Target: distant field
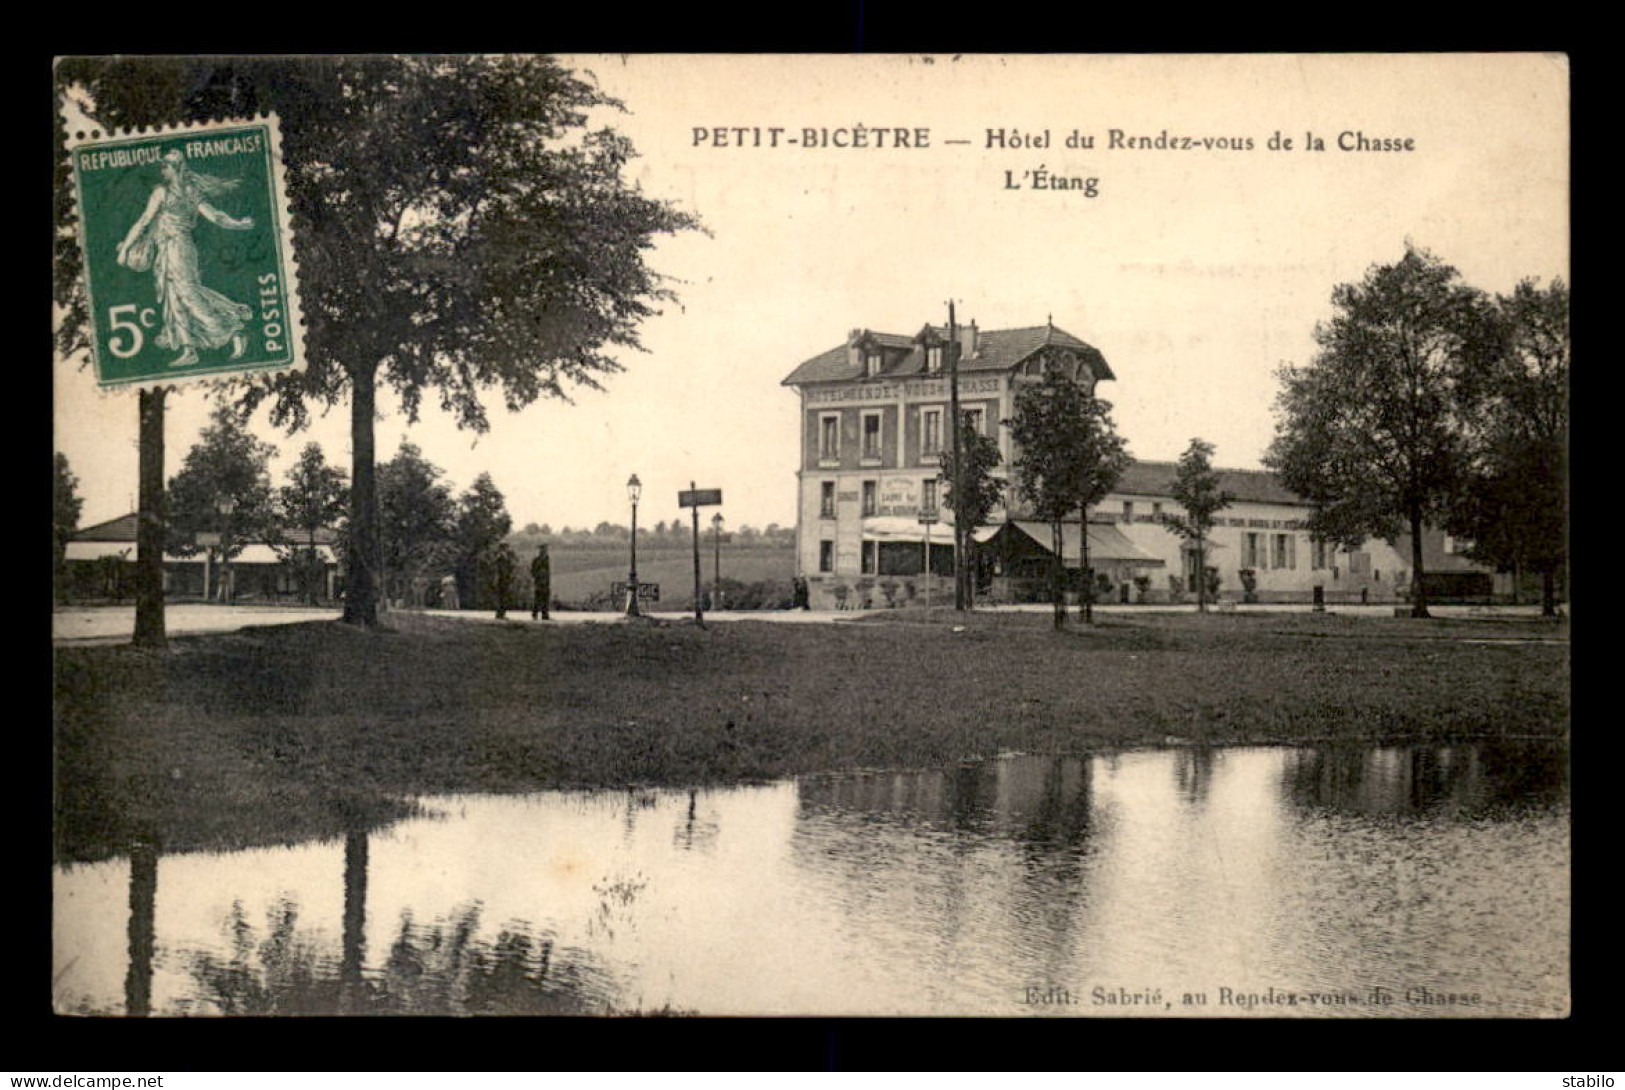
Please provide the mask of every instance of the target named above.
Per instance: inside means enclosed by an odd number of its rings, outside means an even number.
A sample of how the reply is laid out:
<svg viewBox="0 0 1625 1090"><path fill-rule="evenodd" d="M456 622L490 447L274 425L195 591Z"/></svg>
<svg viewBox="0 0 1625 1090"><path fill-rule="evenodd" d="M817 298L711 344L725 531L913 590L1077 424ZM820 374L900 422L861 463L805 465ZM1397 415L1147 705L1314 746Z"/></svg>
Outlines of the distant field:
<svg viewBox="0 0 1625 1090"><path fill-rule="evenodd" d="M576 546L555 544L550 547L553 597L564 603L584 602L595 594L608 594L613 583L627 579L630 557L627 546ZM734 548L724 545L721 551L722 578L746 583L773 582L788 586L795 573L793 546ZM662 607L681 608L692 603L693 561L692 551L639 548L638 580L660 584ZM714 552L708 547L701 550L702 580L708 587L713 577ZM520 551L520 568L526 571L534 550Z"/></svg>

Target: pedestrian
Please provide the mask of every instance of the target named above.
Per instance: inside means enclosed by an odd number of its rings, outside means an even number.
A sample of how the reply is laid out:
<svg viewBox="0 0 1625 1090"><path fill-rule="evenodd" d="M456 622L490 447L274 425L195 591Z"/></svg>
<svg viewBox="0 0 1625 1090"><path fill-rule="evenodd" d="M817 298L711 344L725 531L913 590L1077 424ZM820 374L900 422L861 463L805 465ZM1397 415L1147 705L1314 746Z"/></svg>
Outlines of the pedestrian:
<svg viewBox="0 0 1625 1090"><path fill-rule="evenodd" d="M493 562L496 599L496 610L495 615L497 619L504 619L516 565L516 556L505 541L497 547Z"/></svg>
<svg viewBox="0 0 1625 1090"><path fill-rule="evenodd" d="M549 614L551 595L550 560L547 544L543 544L538 547L538 551L530 566L533 592L532 619L551 619Z"/></svg>
<svg viewBox="0 0 1625 1090"><path fill-rule="evenodd" d="M460 606L456 576L452 573L447 573L440 579L440 608L447 610L458 610Z"/></svg>

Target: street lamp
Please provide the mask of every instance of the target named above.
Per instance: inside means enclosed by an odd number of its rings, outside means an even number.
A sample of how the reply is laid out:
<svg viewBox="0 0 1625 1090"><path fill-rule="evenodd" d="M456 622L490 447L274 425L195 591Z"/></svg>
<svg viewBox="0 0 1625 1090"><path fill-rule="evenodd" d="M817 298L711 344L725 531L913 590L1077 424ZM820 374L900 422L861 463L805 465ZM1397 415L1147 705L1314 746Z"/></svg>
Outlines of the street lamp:
<svg viewBox="0 0 1625 1090"><path fill-rule="evenodd" d="M219 596L222 601L229 604L234 596L234 582L232 570L227 558L231 538L230 527L230 519L235 507L235 499L229 495L217 496L217 506L220 516L220 535Z"/></svg>
<svg viewBox="0 0 1625 1090"><path fill-rule="evenodd" d="M714 559L713 598L712 609L717 610L722 608L720 585L720 535L724 520L720 512L713 515L711 522L713 531Z"/></svg>
<svg viewBox="0 0 1625 1090"><path fill-rule="evenodd" d="M636 560L637 505L641 494L641 483L635 473L627 481L627 492L631 507L631 555L628 588L628 601L626 614L629 618L641 616L638 603L638 588Z"/></svg>

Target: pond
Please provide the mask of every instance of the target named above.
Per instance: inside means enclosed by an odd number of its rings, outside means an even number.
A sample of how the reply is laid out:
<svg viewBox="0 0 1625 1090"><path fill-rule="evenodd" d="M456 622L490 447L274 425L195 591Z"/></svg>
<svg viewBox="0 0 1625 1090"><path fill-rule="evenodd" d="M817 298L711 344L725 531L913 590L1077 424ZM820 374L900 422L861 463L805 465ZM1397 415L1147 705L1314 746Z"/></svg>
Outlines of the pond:
<svg viewBox="0 0 1625 1090"><path fill-rule="evenodd" d="M1567 751L1559 745L1518 741L1445 746L1180 748L1070 757L1010 756L946 770L850 773L731 788L423 797L420 816L332 841L225 853L166 854L145 845L116 860L56 868L53 994L58 1011L103 1014L426 1014L633 1013L1283 1017L1561 1017L1569 1011L1569 829Z"/></svg>

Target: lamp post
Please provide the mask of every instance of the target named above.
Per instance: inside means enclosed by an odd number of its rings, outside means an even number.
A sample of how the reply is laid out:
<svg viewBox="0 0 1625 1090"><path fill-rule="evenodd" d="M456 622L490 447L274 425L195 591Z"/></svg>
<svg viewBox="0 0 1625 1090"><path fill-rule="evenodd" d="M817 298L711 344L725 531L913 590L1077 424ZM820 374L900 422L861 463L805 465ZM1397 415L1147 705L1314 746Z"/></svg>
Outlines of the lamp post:
<svg viewBox="0 0 1625 1090"><path fill-rule="evenodd" d="M217 506L220 516L220 541L219 586L218 591L221 601L229 605L234 595L234 584L233 573L227 558L231 540L230 521L235 505L233 497L226 495L217 498Z"/></svg>
<svg viewBox="0 0 1625 1090"><path fill-rule="evenodd" d="M712 607L714 610L722 608L721 602L720 579L720 535L724 520L720 513L715 513L711 521L713 533L714 557L713 595Z"/></svg>
<svg viewBox="0 0 1625 1090"><path fill-rule="evenodd" d="M627 492L631 507L631 539L630 568L628 584L628 602L626 612L627 617L636 617L641 616L638 601L638 588L636 560L637 506L641 493L641 483L635 473L627 481Z"/></svg>

